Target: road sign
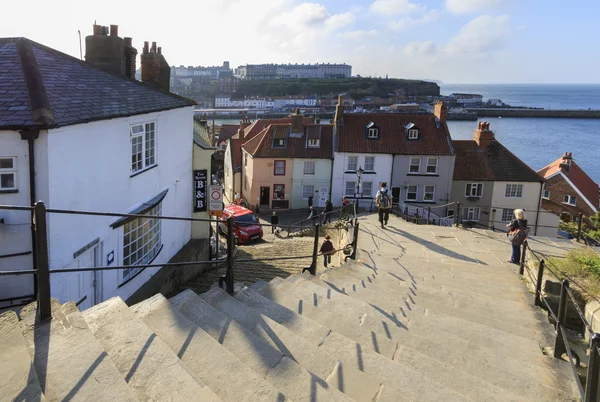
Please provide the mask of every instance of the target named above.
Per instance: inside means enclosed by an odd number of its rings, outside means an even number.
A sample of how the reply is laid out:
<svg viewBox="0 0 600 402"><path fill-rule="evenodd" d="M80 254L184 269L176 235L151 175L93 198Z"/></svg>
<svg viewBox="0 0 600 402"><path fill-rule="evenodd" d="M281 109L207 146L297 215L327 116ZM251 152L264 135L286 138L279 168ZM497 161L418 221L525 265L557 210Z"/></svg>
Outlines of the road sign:
<svg viewBox="0 0 600 402"><path fill-rule="evenodd" d="M222 203L223 198L222 189L221 185L210 185L209 211L211 216L221 216L223 212L223 201Z"/></svg>

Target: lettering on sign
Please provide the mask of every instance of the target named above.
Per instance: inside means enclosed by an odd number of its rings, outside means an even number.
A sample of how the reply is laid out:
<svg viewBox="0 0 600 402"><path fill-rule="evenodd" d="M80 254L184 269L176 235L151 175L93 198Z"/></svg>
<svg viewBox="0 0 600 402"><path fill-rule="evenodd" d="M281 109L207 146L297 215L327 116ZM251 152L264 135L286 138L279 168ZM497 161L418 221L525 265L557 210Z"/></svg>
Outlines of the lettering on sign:
<svg viewBox="0 0 600 402"><path fill-rule="evenodd" d="M207 211L207 169L201 170L194 170L194 188L194 212L200 212Z"/></svg>
<svg viewBox="0 0 600 402"><path fill-rule="evenodd" d="M210 201L209 210L211 216L221 216L222 214L223 205L222 198L223 198L221 185L210 185L210 196L209 203Z"/></svg>

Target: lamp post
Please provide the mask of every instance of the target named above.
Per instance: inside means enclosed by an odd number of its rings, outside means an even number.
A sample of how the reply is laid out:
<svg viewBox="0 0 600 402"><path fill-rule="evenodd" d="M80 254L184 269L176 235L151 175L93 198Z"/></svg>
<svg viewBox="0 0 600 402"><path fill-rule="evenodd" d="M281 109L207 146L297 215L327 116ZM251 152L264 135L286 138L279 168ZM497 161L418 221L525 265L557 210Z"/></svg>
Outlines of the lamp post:
<svg viewBox="0 0 600 402"><path fill-rule="evenodd" d="M361 179L364 172L364 170L359 165L359 167L356 171L356 175L358 179L357 186L357 198L361 193L360 189L361 187Z"/></svg>

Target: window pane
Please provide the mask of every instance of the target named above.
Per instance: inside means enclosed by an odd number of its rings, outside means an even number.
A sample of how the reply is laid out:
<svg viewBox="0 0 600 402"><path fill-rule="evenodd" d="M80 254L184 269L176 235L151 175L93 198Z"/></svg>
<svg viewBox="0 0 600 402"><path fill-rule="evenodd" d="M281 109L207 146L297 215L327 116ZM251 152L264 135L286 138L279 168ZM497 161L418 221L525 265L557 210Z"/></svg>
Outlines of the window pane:
<svg viewBox="0 0 600 402"><path fill-rule="evenodd" d="M427 173L437 173L437 167L438 159L436 158L428 158L427 165Z"/></svg>
<svg viewBox="0 0 600 402"><path fill-rule="evenodd" d="M414 185L409 185L411 186L408 186L406 199L409 200L416 200L417 198L417 196L418 186Z"/></svg>
<svg viewBox="0 0 600 402"><path fill-rule="evenodd" d="M314 175L315 173L315 168L316 162L314 161L305 161L304 164L303 174L306 175Z"/></svg>
<svg viewBox="0 0 600 402"><path fill-rule="evenodd" d="M304 185L302 189L302 197L303 199L307 199L312 196L314 197L314 185Z"/></svg>
<svg viewBox="0 0 600 402"><path fill-rule="evenodd" d="M502 221L504 222L508 222L512 220L513 218L513 210L511 209L503 209L502 212Z"/></svg>
<svg viewBox="0 0 600 402"><path fill-rule="evenodd" d="M356 182L352 181L348 181L347 183L346 181L345 194L347 196L354 196L356 189Z"/></svg>
<svg viewBox="0 0 600 402"><path fill-rule="evenodd" d="M123 265L136 265L147 264L157 255L161 245L160 238L161 224L162 220L151 218L136 218L136 219L124 225L123 250ZM123 280L127 280L141 270L141 268L134 268L122 270ZM162 211L161 204L146 213L145 216L160 216Z"/></svg>
<svg viewBox="0 0 600 402"><path fill-rule="evenodd" d="M368 157L365 157L365 171L373 171L374 169L374 161L375 157L370 156L366 156Z"/></svg>
<svg viewBox="0 0 600 402"><path fill-rule="evenodd" d="M14 167L13 162L13 158L0 158L0 169L13 169Z"/></svg>
<svg viewBox="0 0 600 402"><path fill-rule="evenodd" d="M0 188L5 189L11 189L15 187L15 175L12 173L8 173L4 174L0 174Z"/></svg>
<svg viewBox="0 0 600 402"><path fill-rule="evenodd" d="M419 173L420 167L420 158L418 157L414 157L410 159L410 167L409 172L412 173Z"/></svg>
<svg viewBox="0 0 600 402"><path fill-rule="evenodd" d="M373 182L362 182L362 191L363 197L371 197L372 195L372 188Z"/></svg>
<svg viewBox="0 0 600 402"><path fill-rule="evenodd" d="M349 157L348 158L348 163L347 170L352 171L358 170L357 169L358 157L356 156L351 156Z"/></svg>
<svg viewBox="0 0 600 402"><path fill-rule="evenodd" d="M424 191L423 200L426 201L434 201L435 190L435 186L431 185L427 185L424 187Z"/></svg>

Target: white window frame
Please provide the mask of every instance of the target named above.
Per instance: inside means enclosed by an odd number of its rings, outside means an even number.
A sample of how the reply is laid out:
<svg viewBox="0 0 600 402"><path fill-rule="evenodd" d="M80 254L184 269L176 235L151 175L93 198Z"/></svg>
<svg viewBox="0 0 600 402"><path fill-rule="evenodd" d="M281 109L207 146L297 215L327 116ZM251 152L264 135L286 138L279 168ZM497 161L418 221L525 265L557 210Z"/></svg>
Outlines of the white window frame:
<svg viewBox="0 0 600 402"><path fill-rule="evenodd" d="M543 193L542 198L545 199L549 199L550 197L550 191L548 190L543 190Z"/></svg>
<svg viewBox="0 0 600 402"><path fill-rule="evenodd" d="M375 171L374 170L375 162L375 156L365 156L364 171L371 172ZM370 169L367 160L371 160L370 167Z"/></svg>
<svg viewBox="0 0 600 402"><path fill-rule="evenodd" d="M131 174L137 173L156 165L157 161L156 148L157 150L156 122L151 121L146 123L134 124L130 126L131 166ZM134 147L140 147L136 149L134 153Z"/></svg>
<svg viewBox="0 0 600 402"><path fill-rule="evenodd" d="M419 174L420 172L421 157L410 157L409 160L409 174ZM417 171L414 171L414 172L410 169L414 166L417 166ZM413 160L415 160L418 159L418 165L413 164Z"/></svg>
<svg viewBox="0 0 600 402"><path fill-rule="evenodd" d="M418 199L418 185L408 185L407 188L405 196L405 200L408 201L417 201ZM409 194L414 194L414 198L409 198ZM413 189L414 187L414 192L412 191L410 191L412 187Z"/></svg>
<svg viewBox="0 0 600 402"><path fill-rule="evenodd" d="M314 139L308 139L308 141L307 146L310 148L319 148L320 146L320 139L316 139L312 138Z"/></svg>
<svg viewBox="0 0 600 402"><path fill-rule="evenodd" d="M514 209L509 209L503 208L505 209L502 209L501 221L504 222L509 222L513 220L514 213ZM508 219L507 217L508 215Z"/></svg>
<svg viewBox="0 0 600 402"><path fill-rule="evenodd" d="M426 165L426 169L425 173L433 175L438 173L439 158L435 157L428 157L427 160ZM430 172L429 169L432 165L430 163L431 160L435 161L435 170L434 172Z"/></svg>
<svg viewBox="0 0 600 402"><path fill-rule="evenodd" d="M373 189L373 182L371 181L365 181L361 182L361 193L363 197L372 197ZM366 190L365 192L365 188L368 188L367 192Z"/></svg>
<svg viewBox="0 0 600 402"><path fill-rule="evenodd" d="M357 185L355 181L346 181L345 184L345 190L344 195L346 196L350 196L354 197L354 196L356 192L356 187ZM351 188L351 191L347 191L350 190ZM351 185L350 187L348 186Z"/></svg>
<svg viewBox="0 0 600 402"><path fill-rule="evenodd" d="M303 185L302 188L302 198L303 200L307 200L310 196L314 197L315 190L314 185L310 184L306 185Z"/></svg>
<svg viewBox="0 0 600 402"><path fill-rule="evenodd" d="M480 207L464 207L463 210L463 221L479 221L480 217L481 210ZM471 214L471 218L469 218L469 214Z"/></svg>
<svg viewBox="0 0 600 402"><path fill-rule="evenodd" d="M468 183L466 184L465 193L465 197L478 197L478 198L482 197L483 193L483 188L484 184L482 183Z"/></svg>
<svg viewBox="0 0 600 402"><path fill-rule="evenodd" d="M136 218L131 221L123 224L123 265L127 265L131 266L149 264L158 254L162 246L162 219L150 218ZM121 270L122 274L122 282L124 282L135 276L135 275L144 268L126 268ZM143 215L150 216L162 216L162 201Z"/></svg>
<svg viewBox="0 0 600 402"><path fill-rule="evenodd" d="M410 140L414 140L418 139L418 130L416 129L410 129L408 132L408 139Z"/></svg>
<svg viewBox="0 0 600 402"><path fill-rule="evenodd" d="M368 131L368 138L371 139L375 139L379 138L378 128L369 128Z"/></svg>
<svg viewBox="0 0 600 402"><path fill-rule="evenodd" d="M577 196L568 195L564 195L563 199L563 203L569 205L574 206L576 205L577 197Z"/></svg>
<svg viewBox="0 0 600 402"><path fill-rule="evenodd" d="M357 170L358 166L358 156L348 156L347 165L347 171L355 172ZM351 161L354 161L354 163L351 163ZM352 166L350 165L354 165L353 169Z"/></svg>
<svg viewBox="0 0 600 402"><path fill-rule="evenodd" d="M435 202L435 194L436 186L434 185L426 185L424 186L423 195L423 201L428 202ZM426 199L426 195L429 194L431 194L431 199ZM428 186L432 188L432 191L427 191Z"/></svg>
<svg viewBox="0 0 600 402"><path fill-rule="evenodd" d="M522 198L524 186L523 184L516 184L510 183L512 184L506 184L505 191L505 198Z"/></svg>
<svg viewBox="0 0 600 402"><path fill-rule="evenodd" d="M13 187L3 187L0 180L0 191L5 191L18 190L17 173L17 157L7 156L6 157L2 156L0 160L11 160L12 164L12 168L0 168L0 175L12 175L13 181Z"/></svg>
<svg viewBox="0 0 600 402"><path fill-rule="evenodd" d="M314 176L316 173L316 161L304 161L303 168L303 175L309 175ZM312 167L311 165L312 163Z"/></svg>

